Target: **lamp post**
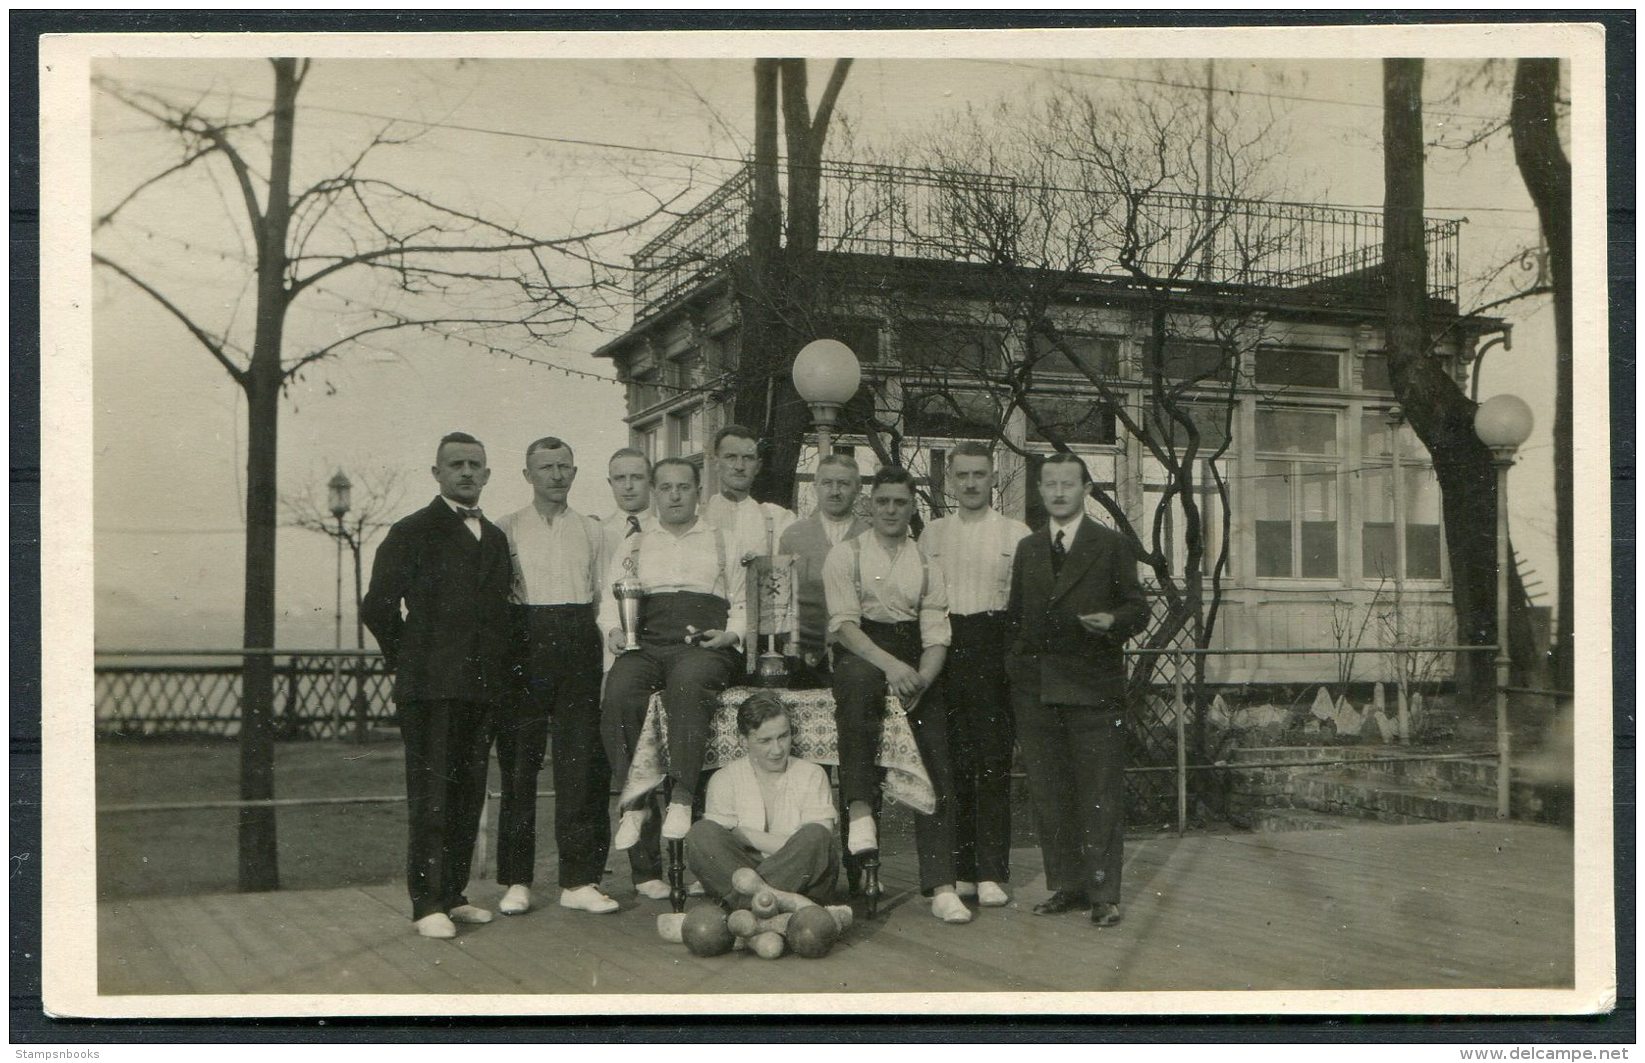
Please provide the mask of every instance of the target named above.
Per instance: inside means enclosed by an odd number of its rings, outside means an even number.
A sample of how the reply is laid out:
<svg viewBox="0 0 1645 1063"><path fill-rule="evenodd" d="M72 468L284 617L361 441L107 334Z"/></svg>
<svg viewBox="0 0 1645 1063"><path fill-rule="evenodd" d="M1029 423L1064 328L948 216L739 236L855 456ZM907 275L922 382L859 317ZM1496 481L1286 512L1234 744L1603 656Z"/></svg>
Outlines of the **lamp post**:
<svg viewBox="0 0 1645 1063"><path fill-rule="evenodd" d="M860 364L854 352L844 343L834 339L819 339L806 344L796 356L792 369L792 379L797 392L808 405L817 431L819 454L824 457L832 452L832 431L842 407L856 394L861 382Z"/></svg>
<svg viewBox="0 0 1645 1063"><path fill-rule="evenodd" d="M1508 519L1507 494L1508 472L1514 463L1516 450L1529 437L1533 423L1532 413L1527 404L1516 396L1504 394L1487 399L1476 411L1474 421L1475 434L1491 451L1497 475L1496 524L1496 698L1498 745L1497 813L1499 818L1508 817L1510 800L1510 738L1508 724L1507 699L1511 662L1508 628Z"/></svg>
<svg viewBox="0 0 1645 1063"><path fill-rule="evenodd" d="M340 468L328 482L328 510L336 521L337 527L334 535L336 540L335 617L335 648L339 651L343 649L342 630L343 547L348 538L343 519L351 508L351 494L352 484ZM340 651L333 659L334 692L342 692L341 657Z"/></svg>

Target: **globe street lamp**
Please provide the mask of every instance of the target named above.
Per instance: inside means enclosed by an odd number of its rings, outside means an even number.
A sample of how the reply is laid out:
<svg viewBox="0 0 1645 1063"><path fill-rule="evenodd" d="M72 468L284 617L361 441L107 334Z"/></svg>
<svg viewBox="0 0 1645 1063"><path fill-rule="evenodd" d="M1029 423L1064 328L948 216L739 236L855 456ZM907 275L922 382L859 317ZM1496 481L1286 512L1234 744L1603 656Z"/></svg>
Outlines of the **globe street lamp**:
<svg viewBox="0 0 1645 1063"><path fill-rule="evenodd" d="M841 409L856 393L861 383L861 371L858 358L845 343L833 339L819 339L806 344L796 356L792 369L792 379L797 392L808 405L817 430L819 454L825 456L832 452L831 434Z"/></svg>
<svg viewBox="0 0 1645 1063"><path fill-rule="evenodd" d="M328 483L328 509L337 522L337 531L335 617L335 645L338 650L342 650L342 550L347 536L344 524L344 518L351 508L351 482L339 468Z"/></svg>
<svg viewBox="0 0 1645 1063"><path fill-rule="evenodd" d="M1508 473L1515 460L1515 453L1530 435L1533 424L1533 415L1528 405L1516 396L1503 394L1488 399L1478 407L1474 420L1475 435L1490 449L1497 474L1496 527L1497 600L1496 607L1496 705L1498 741L1497 813L1500 819L1509 816L1510 792L1509 756L1510 752L1507 705L1507 688L1510 682L1511 655L1509 649L1508 618L1508 516L1507 495Z"/></svg>

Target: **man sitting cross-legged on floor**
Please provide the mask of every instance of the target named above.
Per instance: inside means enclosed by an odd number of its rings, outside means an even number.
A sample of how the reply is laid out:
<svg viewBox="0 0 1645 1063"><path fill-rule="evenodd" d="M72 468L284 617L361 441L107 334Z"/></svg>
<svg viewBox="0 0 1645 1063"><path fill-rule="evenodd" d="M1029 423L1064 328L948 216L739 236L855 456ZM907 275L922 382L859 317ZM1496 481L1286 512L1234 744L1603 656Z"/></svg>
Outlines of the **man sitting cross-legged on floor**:
<svg viewBox="0 0 1645 1063"><path fill-rule="evenodd" d="M832 898L839 863L834 837L836 816L826 772L814 763L791 757L792 729L786 710L776 695L762 690L748 697L739 708L737 727L747 754L716 771L707 785L705 817L692 826L686 840L686 861L711 895L721 898L728 907L747 906L749 900L732 882L738 869L753 868L766 885L825 904Z"/></svg>

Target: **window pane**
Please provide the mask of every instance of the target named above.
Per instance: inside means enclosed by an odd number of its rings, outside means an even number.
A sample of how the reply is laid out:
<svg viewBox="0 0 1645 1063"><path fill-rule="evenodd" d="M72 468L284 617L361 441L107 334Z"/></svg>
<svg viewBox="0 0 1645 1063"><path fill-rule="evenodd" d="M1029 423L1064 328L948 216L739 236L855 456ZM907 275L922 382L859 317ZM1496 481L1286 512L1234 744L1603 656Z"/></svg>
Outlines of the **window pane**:
<svg viewBox="0 0 1645 1063"><path fill-rule="evenodd" d="M1118 376L1118 340L1102 337L1064 333L1060 350L1043 335L1035 335L1033 339L1034 363L1034 372L1077 374L1083 376L1089 374L1104 378Z"/></svg>
<svg viewBox="0 0 1645 1063"><path fill-rule="evenodd" d="M1394 436L1385 411L1365 413L1362 418L1362 450L1368 460L1391 461ZM1398 439L1402 461L1410 463L1425 463L1430 459L1427 450L1408 422L1399 426Z"/></svg>
<svg viewBox="0 0 1645 1063"><path fill-rule="evenodd" d="M991 439L997 436L1002 412L987 394L945 390L929 392L911 392L905 397L904 424L906 434L914 437Z"/></svg>
<svg viewBox="0 0 1645 1063"><path fill-rule="evenodd" d="M1431 468L1403 468L1407 577L1418 579L1439 579L1441 575L1441 498L1437 478Z"/></svg>
<svg viewBox="0 0 1645 1063"><path fill-rule="evenodd" d="M1254 492L1257 575L1268 577L1288 577L1292 575L1292 528L1290 498L1290 464L1278 462L1258 462L1255 469Z"/></svg>
<svg viewBox="0 0 1645 1063"><path fill-rule="evenodd" d="M1001 337L992 331L969 325L930 323L904 325L898 333L898 351L903 364L922 368L977 371L996 368L1001 362Z"/></svg>
<svg viewBox="0 0 1645 1063"><path fill-rule="evenodd" d="M1362 570L1365 580L1374 583L1395 578L1396 548L1394 534L1393 480L1390 469L1365 469L1360 474L1363 516L1362 531Z"/></svg>
<svg viewBox="0 0 1645 1063"><path fill-rule="evenodd" d="M1053 399L1035 397L1031 406L1033 417L1027 419L1027 439L1037 442L1046 442L1052 435L1067 444L1111 444L1115 442L1115 419L1112 412L1095 400L1079 399Z"/></svg>
<svg viewBox="0 0 1645 1063"><path fill-rule="evenodd" d="M1338 453L1336 430L1336 415L1332 413L1279 409L1257 410L1256 425L1257 449L1261 451L1333 456Z"/></svg>
<svg viewBox="0 0 1645 1063"><path fill-rule="evenodd" d="M1319 578L1336 576L1337 569L1337 473L1332 470L1305 471L1298 477L1296 494L1301 540L1301 576Z"/></svg>
<svg viewBox="0 0 1645 1063"><path fill-rule="evenodd" d="M1209 380L1226 381L1230 379L1237 358L1236 353L1214 342L1167 339L1163 353L1163 374L1169 378L1183 380ZM1145 363L1149 360L1145 354Z"/></svg>
<svg viewBox="0 0 1645 1063"><path fill-rule="evenodd" d="M1199 435L1198 454L1205 455L1213 452L1223 445L1226 438L1225 427L1228 411L1225 406L1192 405L1181 407L1197 428ZM1164 413L1151 411L1146 414L1146 427L1156 440L1162 443L1168 438L1179 451L1187 445L1187 431L1177 420Z"/></svg>
<svg viewBox="0 0 1645 1063"><path fill-rule="evenodd" d="M1364 389L1375 391L1392 391L1388 361L1385 355L1366 354L1362 361L1362 376Z"/></svg>
<svg viewBox="0 0 1645 1063"><path fill-rule="evenodd" d="M1335 388L1339 387L1339 369L1340 357L1336 353L1274 349L1260 349L1255 354L1255 378L1257 383L1266 385Z"/></svg>

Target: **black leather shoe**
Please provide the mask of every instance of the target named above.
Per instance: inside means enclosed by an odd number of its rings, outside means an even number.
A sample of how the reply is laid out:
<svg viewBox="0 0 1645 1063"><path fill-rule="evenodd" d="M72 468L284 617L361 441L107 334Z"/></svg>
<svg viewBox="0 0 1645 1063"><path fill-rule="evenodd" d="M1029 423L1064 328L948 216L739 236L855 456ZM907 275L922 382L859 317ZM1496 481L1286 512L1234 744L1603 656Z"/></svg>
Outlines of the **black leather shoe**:
<svg viewBox="0 0 1645 1063"><path fill-rule="evenodd" d="M1091 911L1091 920L1094 925L1100 928L1113 927L1122 921L1120 906L1116 903L1104 903L1095 904Z"/></svg>
<svg viewBox="0 0 1645 1063"><path fill-rule="evenodd" d="M1082 891L1070 890L1057 890L1048 899L1035 905L1032 912L1036 915L1054 915L1076 910L1083 911L1090 907L1089 895Z"/></svg>

